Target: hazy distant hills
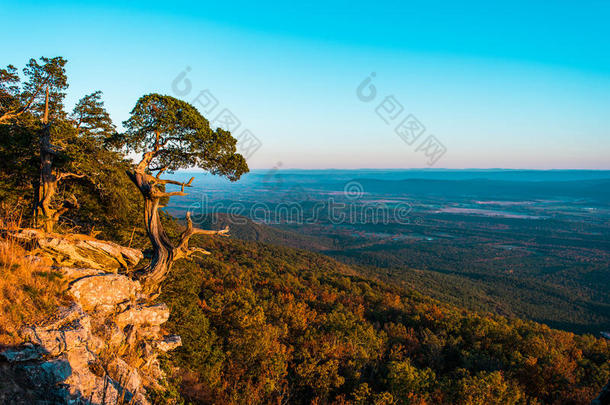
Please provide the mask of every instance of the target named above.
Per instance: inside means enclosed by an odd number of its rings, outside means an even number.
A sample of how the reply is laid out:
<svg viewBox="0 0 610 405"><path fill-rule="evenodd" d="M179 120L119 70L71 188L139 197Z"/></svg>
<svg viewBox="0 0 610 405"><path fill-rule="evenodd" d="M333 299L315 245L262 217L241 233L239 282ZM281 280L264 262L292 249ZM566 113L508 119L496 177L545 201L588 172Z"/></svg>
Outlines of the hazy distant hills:
<svg viewBox="0 0 610 405"><path fill-rule="evenodd" d="M232 187L247 186L280 180L285 183L299 182L304 185L309 184L344 182L360 178L395 181L418 179L431 180L468 180L483 179L501 181L549 181L553 182L591 180L610 180L610 171L606 170L524 170L502 169L356 169L342 170L334 169L314 170L292 169L255 169L244 175L237 183L231 183L227 180L216 176L210 176L200 171L181 171L174 174L174 176L187 179L191 176L196 176L195 186L210 184L231 184Z"/></svg>
<svg viewBox="0 0 610 405"><path fill-rule="evenodd" d="M512 199L577 198L586 198L605 203L610 202L610 179L559 181L522 180L516 181L481 179L455 180L423 179L389 180L383 180L367 178L357 178L353 180L362 185L364 191L368 193L398 193L410 195L430 195L441 196L445 198L470 196L478 198L485 198L505 200Z"/></svg>
<svg viewBox="0 0 610 405"><path fill-rule="evenodd" d="M370 169L346 170L275 170L254 170L235 183L199 172L180 172L174 174L174 178L180 180L188 180L191 176L195 177L193 193L210 192L212 197L218 192L235 193L250 192L283 193L289 200L292 194L295 199L301 198L295 191L316 193L321 191L342 192L347 183L356 182L360 184L364 194L398 194L406 196L420 196L465 197L472 196L505 200L510 199L547 199L554 198L591 199L600 203L610 203L610 171L580 170L528 170L472 169L459 170L439 169L384 170Z"/></svg>

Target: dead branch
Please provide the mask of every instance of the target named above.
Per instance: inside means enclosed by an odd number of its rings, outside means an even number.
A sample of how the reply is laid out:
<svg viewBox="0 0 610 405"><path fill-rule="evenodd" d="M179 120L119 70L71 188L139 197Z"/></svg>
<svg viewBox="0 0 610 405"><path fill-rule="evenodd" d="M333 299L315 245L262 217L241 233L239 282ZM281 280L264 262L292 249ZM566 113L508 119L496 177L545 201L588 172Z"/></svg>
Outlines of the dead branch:
<svg viewBox="0 0 610 405"><path fill-rule="evenodd" d="M84 174L80 174L69 172L63 172L65 173L61 173L56 176L58 182L68 178L84 178L88 176Z"/></svg>
<svg viewBox="0 0 610 405"><path fill-rule="evenodd" d="M193 225L190 212L187 212L186 216L187 224L185 231L182 233L179 244L175 249L175 258L189 258L192 254L197 252L208 255L212 253L202 248L189 248L188 246L190 238L194 235L213 235L228 236L229 228L228 226L221 230L207 230L196 228Z"/></svg>

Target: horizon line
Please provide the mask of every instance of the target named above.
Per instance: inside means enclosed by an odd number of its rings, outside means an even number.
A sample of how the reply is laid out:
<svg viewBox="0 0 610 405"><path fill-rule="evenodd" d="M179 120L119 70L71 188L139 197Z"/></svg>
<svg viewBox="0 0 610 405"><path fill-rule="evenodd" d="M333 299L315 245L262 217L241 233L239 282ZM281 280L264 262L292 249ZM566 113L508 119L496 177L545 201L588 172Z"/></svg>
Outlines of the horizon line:
<svg viewBox="0 0 610 405"><path fill-rule="evenodd" d="M479 168L475 167L467 168L369 168L365 167L359 168L291 168L269 167L264 168L259 167L250 169L250 171L259 170L268 170L285 171L289 170L302 171L342 171L359 170L382 171L405 171L409 170L418 171L537 171L541 172L548 171L592 171L599 172L610 171L610 168L599 169L583 168L553 168L549 169L529 168ZM205 172L205 169L192 168L187 169L180 169L174 171L176 172Z"/></svg>

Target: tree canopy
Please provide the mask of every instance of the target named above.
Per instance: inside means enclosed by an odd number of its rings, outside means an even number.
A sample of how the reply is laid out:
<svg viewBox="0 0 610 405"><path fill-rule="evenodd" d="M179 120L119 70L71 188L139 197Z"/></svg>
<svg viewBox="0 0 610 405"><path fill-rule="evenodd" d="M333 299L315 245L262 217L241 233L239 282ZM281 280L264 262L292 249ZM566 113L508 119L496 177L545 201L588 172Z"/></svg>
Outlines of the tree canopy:
<svg viewBox="0 0 610 405"><path fill-rule="evenodd" d="M16 67L12 65L0 70L0 185L0 196L7 207L21 206L24 221L35 226L39 210L31 210L45 204L47 209L45 223L49 223L51 229L60 219L68 227L87 232L95 228L109 235L117 236L123 233L119 225L129 227L137 221L136 200L132 194L124 192L133 186L123 174L131 165L123 154L105 147L116 131L102 100L102 92L96 91L83 97L69 114L65 107L64 98L68 84L65 68L67 61L60 57L49 58L43 57L38 60L31 59L20 75Z"/></svg>
<svg viewBox="0 0 610 405"><path fill-rule="evenodd" d="M48 58L42 56L39 63L36 59L31 59L22 72L26 79L23 84L15 66L9 65L4 69L0 69L0 124L6 123L17 118L26 113L31 113L40 117L44 113L46 101L45 96L48 91L48 100L49 112L51 116L63 117L63 101L68 84L65 70L66 60L61 57Z"/></svg>
<svg viewBox="0 0 610 405"><path fill-rule="evenodd" d="M150 94L140 98L131 112L131 117L123 123L126 130L120 137L123 144L130 150L144 153L140 164L152 171L167 171L196 167L206 170L212 174L225 176L233 181L239 179L242 174L248 171L246 162L242 155L236 153L236 139L232 137L231 133L220 128L215 130L211 129L208 120L201 115L197 109L188 103L170 96Z"/></svg>

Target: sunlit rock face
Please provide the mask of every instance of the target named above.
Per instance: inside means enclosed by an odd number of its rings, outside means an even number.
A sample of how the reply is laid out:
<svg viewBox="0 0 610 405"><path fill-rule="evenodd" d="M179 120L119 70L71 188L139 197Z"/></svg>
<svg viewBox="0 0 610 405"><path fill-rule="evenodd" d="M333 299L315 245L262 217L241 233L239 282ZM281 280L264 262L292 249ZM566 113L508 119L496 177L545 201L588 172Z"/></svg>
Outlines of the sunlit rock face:
<svg viewBox="0 0 610 405"><path fill-rule="evenodd" d="M118 304L137 300L141 288L139 282L133 281L129 278L122 275L109 273L82 277L72 282L69 289L70 294L80 303L84 310L91 311L113 311Z"/></svg>
<svg viewBox="0 0 610 405"><path fill-rule="evenodd" d="M141 293L140 283L116 271L123 265L134 266L143 257L141 252L108 242L92 240L88 237L47 235L37 232L28 234L39 246L38 254L54 262L54 268L61 271L73 300L71 306L58 309L55 317L40 325L25 326L20 333L26 343L20 347L4 350L0 355L0 374L7 388L6 393L0 390L0 402L10 398L11 403L30 403L41 400L51 403L83 404L121 403L147 404L146 387L157 387L164 376L157 359L158 355L182 345L179 336L163 334L162 324L171 316L168 307L162 303L153 303L149 297ZM105 265L85 266L103 257Z"/></svg>

